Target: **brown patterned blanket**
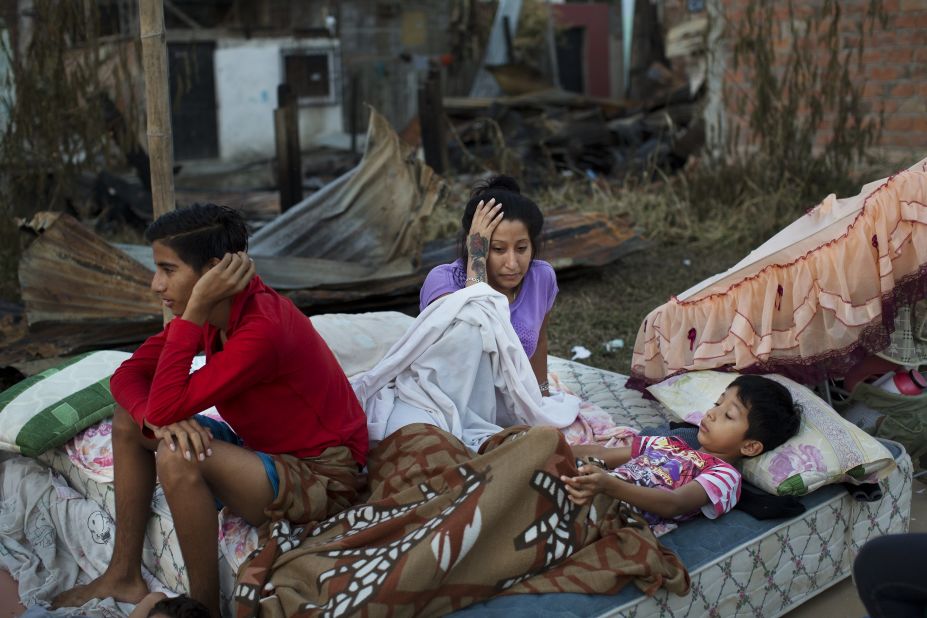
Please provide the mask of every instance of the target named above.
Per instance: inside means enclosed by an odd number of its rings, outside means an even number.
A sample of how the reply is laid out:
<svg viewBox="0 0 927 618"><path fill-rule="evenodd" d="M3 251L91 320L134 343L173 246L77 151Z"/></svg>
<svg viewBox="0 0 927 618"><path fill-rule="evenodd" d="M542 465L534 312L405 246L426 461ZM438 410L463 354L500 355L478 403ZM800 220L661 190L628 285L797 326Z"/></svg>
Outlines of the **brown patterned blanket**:
<svg viewBox="0 0 927 618"><path fill-rule="evenodd" d="M460 441L435 427L421 424L406 427L388 437L369 455L370 493L368 501L322 521L296 524L282 518L272 524L267 542L240 568L236 590L237 616L442 615L499 594L558 592L613 594L631 580L649 595L662 586L680 595L688 592L689 575L676 556L661 546L644 521L616 501L600 495L590 506L579 507L569 501L559 476L576 474L576 461L559 431L545 427L509 429L492 438L478 455L467 450Z"/></svg>

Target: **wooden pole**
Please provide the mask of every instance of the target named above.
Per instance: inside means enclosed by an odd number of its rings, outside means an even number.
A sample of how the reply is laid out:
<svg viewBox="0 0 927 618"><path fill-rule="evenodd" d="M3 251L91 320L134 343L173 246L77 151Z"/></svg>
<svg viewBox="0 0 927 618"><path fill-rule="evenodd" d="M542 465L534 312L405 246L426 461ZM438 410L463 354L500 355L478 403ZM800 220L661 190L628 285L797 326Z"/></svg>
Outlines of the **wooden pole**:
<svg viewBox="0 0 927 618"><path fill-rule="evenodd" d="M280 203L281 211L285 211L302 200L302 184L301 153L299 144L298 123L298 108L296 98L293 94L288 84L280 84L277 91L278 101L278 106L274 111L275 138L276 143L278 188L280 193Z"/></svg>
<svg viewBox="0 0 927 618"><path fill-rule="evenodd" d="M173 152L166 38L162 0L139 0L140 28L145 85L148 149L151 165L151 178L153 213L155 219L175 208L173 168Z"/></svg>
<svg viewBox="0 0 927 618"><path fill-rule="evenodd" d="M164 9L162 0L139 0L140 32L145 87L148 149L151 168L151 188L154 219L175 209L173 166L173 152L166 38L164 23ZM172 315L166 306L163 310L165 324L171 319Z"/></svg>
<svg viewBox="0 0 927 618"><path fill-rule="evenodd" d="M419 84L418 95L418 109L422 144L426 162L437 174L444 174L449 168L441 82L439 72L435 67L431 67L424 82Z"/></svg>
<svg viewBox="0 0 927 618"><path fill-rule="evenodd" d="M290 89L286 110L287 147L289 152L291 191L293 201L290 207L302 201L302 178L301 149L299 131L299 115L298 99Z"/></svg>

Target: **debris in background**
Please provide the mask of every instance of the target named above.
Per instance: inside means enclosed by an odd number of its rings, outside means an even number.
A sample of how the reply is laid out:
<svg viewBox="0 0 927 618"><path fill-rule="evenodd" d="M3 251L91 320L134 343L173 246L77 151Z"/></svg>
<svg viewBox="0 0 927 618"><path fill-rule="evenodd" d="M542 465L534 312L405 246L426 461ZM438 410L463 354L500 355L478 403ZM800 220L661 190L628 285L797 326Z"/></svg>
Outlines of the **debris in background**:
<svg viewBox="0 0 927 618"><path fill-rule="evenodd" d="M162 323L160 304L150 291L151 271L119 251L70 216L62 213L39 212L29 221L17 220L20 229L36 237L22 254L18 272L29 325L47 321L59 321L64 314L69 322L86 322L116 320L129 323Z"/></svg>
<svg viewBox="0 0 927 618"><path fill-rule="evenodd" d="M423 243L422 233L424 222L438 204L447 199L447 187L442 178L412 155L411 148L403 144L385 119L371 108L366 151L359 165L313 194L261 229L251 238L250 253L256 257L306 257L342 261L377 269L414 272Z"/></svg>
<svg viewBox="0 0 927 618"><path fill-rule="evenodd" d="M624 340L620 338L616 338L605 343L604 346L606 352L610 352L618 350L624 348L625 344Z"/></svg>
<svg viewBox="0 0 927 618"><path fill-rule="evenodd" d="M95 348L128 345L158 331L162 325L159 305L148 287L154 267L149 246L108 243L67 214L40 213L24 227L37 236L26 249L19 269L30 332L11 340L0 353L0 367L40 357L57 356ZM292 256L255 256L258 273L268 284L288 295L299 308L308 312L404 307L414 304L425 276L435 265L456 259L456 239L444 238L425 243L421 251L421 263L411 272L400 259L392 269L329 259ZM556 210L547 215L541 237L543 255L563 278L580 269L605 265L647 245L632 230L628 223L602 214Z"/></svg>
<svg viewBox="0 0 927 618"><path fill-rule="evenodd" d="M591 357L591 351L586 348L582 346L574 346L570 349L573 354L570 360L582 360Z"/></svg>
<svg viewBox="0 0 927 618"><path fill-rule="evenodd" d="M181 200L227 202L269 221L253 235L250 250L263 281L288 295L304 311L348 309L414 305L422 281L433 266L456 259L456 237L425 241L425 222L439 204L446 211L449 189L445 181L415 157L380 115L372 111L366 152L359 165L279 216L271 217L280 205L274 192L180 192ZM161 325L160 307L149 288L153 266L150 246L108 243L72 217L58 213L38 213L30 222L20 222L21 229L34 238L23 254L19 274L30 333L0 355L1 359L30 360L34 355L55 356L93 347L125 345L157 331ZM582 213L560 208L548 211L541 237L543 256L560 272L605 265L644 245L625 218L596 213Z"/></svg>

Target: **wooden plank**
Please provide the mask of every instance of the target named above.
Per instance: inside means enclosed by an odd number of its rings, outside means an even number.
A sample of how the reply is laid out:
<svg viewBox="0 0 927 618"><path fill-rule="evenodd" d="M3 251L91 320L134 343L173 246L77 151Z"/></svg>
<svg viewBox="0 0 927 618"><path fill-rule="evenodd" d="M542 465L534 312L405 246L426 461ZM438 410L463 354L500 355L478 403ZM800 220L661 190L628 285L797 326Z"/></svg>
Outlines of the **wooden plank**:
<svg viewBox="0 0 927 618"><path fill-rule="evenodd" d="M296 99L288 84L280 84L277 90L278 106L274 111L274 122L277 162L277 169L278 187L280 194L280 211L284 212L302 200L302 174L301 155L299 142L298 109Z"/></svg>
<svg viewBox="0 0 927 618"><path fill-rule="evenodd" d="M176 190L175 195L178 206L185 206L195 203L213 203L230 207L240 212L245 219L270 219L280 214L280 197L277 191L236 190L226 191L202 190Z"/></svg>
<svg viewBox="0 0 927 618"><path fill-rule="evenodd" d="M421 131L422 144L426 162L436 173L441 174L448 170L448 163L447 140L441 89L440 76L436 68L431 68L424 82L419 85L418 96L418 112Z"/></svg>
<svg viewBox="0 0 927 618"><path fill-rule="evenodd" d="M145 87L148 149L150 164L153 220L175 209L173 165L173 140L171 124L168 62L163 0L139 0L140 33ZM167 307L162 306L160 312L164 325L173 317Z"/></svg>
<svg viewBox="0 0 927 618"><path fill-rule="evenodd" d="M148 148L151 165L152 204L155 219L174 209L173 144L170 111L170 100L168 84L168 62L162 0L139 0L140 33L145 84Z"/></svg>

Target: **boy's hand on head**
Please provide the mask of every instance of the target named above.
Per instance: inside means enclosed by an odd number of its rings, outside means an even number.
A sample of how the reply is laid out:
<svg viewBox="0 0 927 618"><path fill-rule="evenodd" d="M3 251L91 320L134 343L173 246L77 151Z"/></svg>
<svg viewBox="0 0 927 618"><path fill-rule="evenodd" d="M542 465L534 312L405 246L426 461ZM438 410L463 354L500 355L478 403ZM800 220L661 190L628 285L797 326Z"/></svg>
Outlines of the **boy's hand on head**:
<svg viewBox="0 0 927 618"><path fill-rule="evenodd" d="M194 285L188 305L183 317L199 324L205 321L213 307L219 302L244 290L256 273L254 262L245 252L238 252L233 254L227 254L214 266L207 271Z"/></svg>
<svg viewBox="0 0 927 618"><path fill-rule="evenodd" d="M598 493L606 493L608 483L612 478L610 474L600 467L593 465L584 465L578 469L578 475L573 477L561 476L571 501L579 505L589 504Z"/></svg>
<svg viewBox="0 0 927 618"><path fill-rule="evenodd" d="M166 443L171 451L180 451L188 461L193 461L194 455L198 461L204 461L206 457L213 455L210 443L213 437L211 431L201 425L193 419L186 419L175 423L160 427L154 431L156 438Z"/></svg>

